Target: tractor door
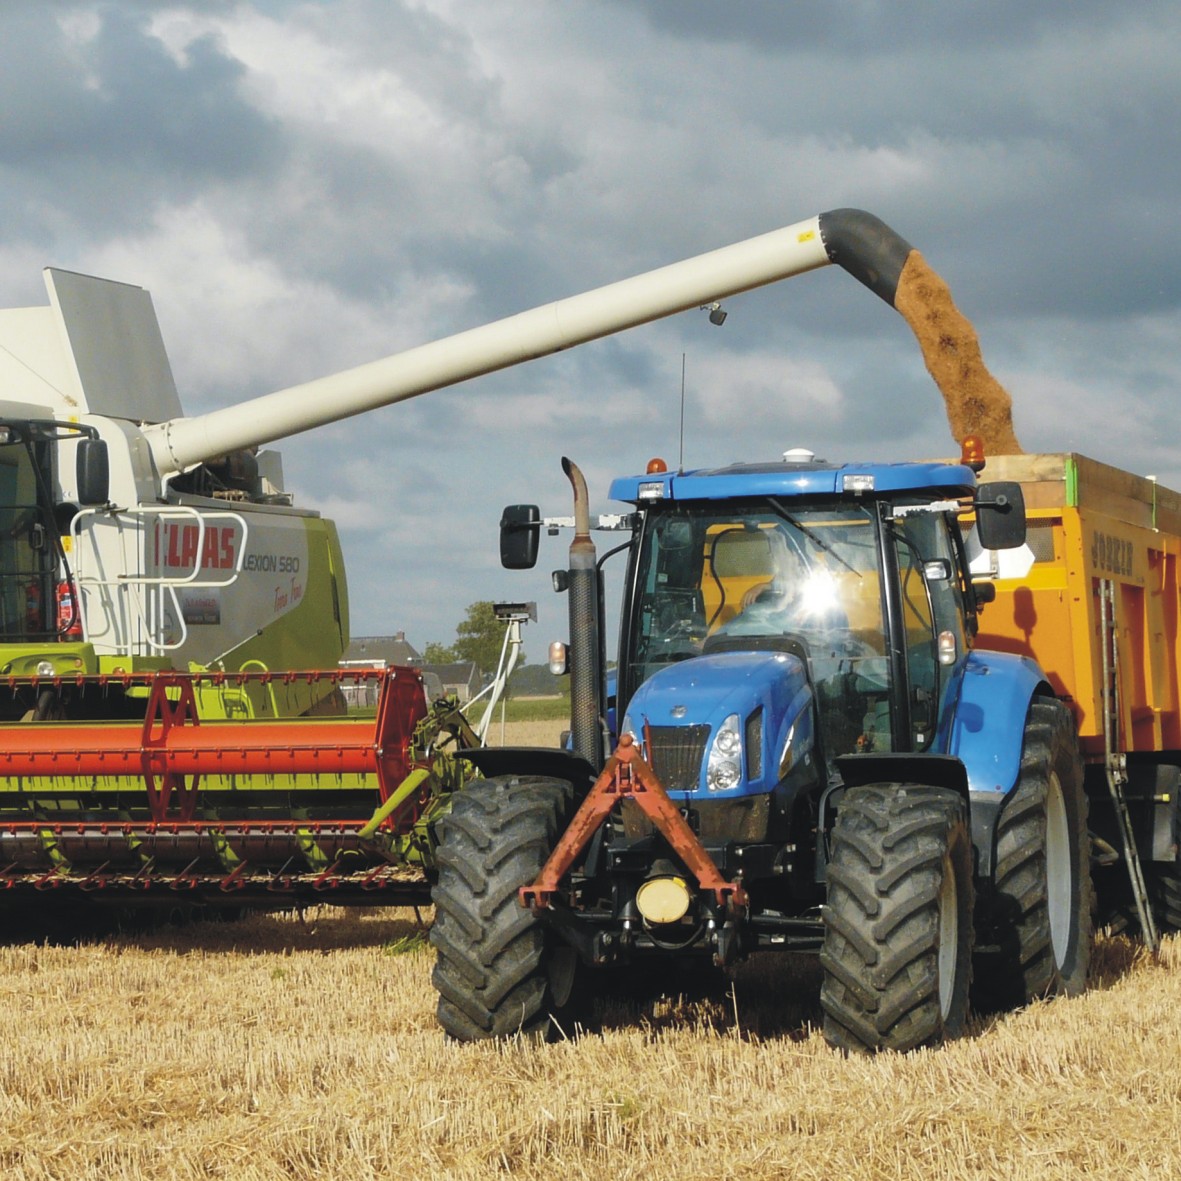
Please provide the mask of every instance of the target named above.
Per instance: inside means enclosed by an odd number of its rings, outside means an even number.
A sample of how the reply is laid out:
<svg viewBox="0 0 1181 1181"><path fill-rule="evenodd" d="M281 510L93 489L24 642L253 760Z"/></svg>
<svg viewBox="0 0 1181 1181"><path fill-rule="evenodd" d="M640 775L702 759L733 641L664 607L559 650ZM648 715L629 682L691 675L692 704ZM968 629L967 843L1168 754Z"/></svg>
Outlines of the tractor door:
<svg viewBox="0 0 1181 1181"><path fill-rule="evenodd" d="M898 570L902 624L905 639L906 673L912 750L926 751L935 739L943 701L952 678L950 674L968 652L958 560L949 535L946 518L941 514L920 512L896 518L892 529Z"/></svg>

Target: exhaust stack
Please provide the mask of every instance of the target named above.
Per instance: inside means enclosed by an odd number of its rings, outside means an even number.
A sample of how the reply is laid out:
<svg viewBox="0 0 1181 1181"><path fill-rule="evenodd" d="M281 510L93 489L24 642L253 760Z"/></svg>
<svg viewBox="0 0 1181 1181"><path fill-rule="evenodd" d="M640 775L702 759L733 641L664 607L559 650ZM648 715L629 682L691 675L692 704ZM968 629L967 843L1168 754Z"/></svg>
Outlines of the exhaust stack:
<svg viewBox="0 0 1181 1181"><path fill-rule="evenodd" d="M579 468L570 459L563 457L561 466L571 483L574 495L575 532L569 551L568 577L571 678L571 732L575 751L588 761L597 774L602 768L605 757L605 695L603 681L601 598L596 549L590 534L589 504L586 481Z"/></svg>

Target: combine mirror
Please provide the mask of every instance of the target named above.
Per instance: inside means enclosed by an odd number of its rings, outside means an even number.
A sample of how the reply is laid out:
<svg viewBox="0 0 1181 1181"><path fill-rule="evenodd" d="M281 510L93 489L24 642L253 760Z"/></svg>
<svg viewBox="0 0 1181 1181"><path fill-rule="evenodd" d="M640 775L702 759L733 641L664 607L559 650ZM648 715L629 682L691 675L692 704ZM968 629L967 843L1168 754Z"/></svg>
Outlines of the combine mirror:
<svg viewBox="0 0 1181 1181"><path fill-rule="evenodd" d="M77 488L78 500L82 505L91 507L106 504L109 499L109 459L106 442L96 438L81 438L77 446Z"/></svg>

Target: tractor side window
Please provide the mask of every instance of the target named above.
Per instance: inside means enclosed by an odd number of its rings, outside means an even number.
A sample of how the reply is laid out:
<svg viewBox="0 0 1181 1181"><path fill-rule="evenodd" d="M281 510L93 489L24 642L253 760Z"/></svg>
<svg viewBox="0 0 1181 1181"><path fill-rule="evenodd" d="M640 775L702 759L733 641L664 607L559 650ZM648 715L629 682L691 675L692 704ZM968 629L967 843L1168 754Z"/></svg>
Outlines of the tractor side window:
<svg viewBox="0 0 1181 1181"><path fill-rule="evenodd" d="M671 513L655 520L647 536L645 551L646 561L640 572L640 583L637 589L638 611L635 641L635 685L639 684L660 666L698 654L707 629L701 583L702 567L700 530L692 520L680 514Z"/></svg>
<svg viewBox="0 0 1181 1181"><path fill-rule="evenodd" d="M966 651L962 598L956 556L949 537L945 517L935 513L915 513L895 522L895 533L906 644L913 744L916 751L928 748L934 740L941 698L948 684L947 667L956 663Z"/></svg>

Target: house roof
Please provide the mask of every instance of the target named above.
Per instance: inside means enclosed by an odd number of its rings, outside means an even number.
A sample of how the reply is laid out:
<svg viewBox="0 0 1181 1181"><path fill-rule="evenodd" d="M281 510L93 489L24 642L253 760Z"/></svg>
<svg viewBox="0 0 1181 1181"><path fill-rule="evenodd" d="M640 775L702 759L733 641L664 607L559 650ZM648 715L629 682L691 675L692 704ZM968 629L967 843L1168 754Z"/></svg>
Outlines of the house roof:
<svg viewBox="0 0 1181 1181"><path fill-rule="evenodd" d="M423 669L435 673L445 685L466 684L471 684L474 678L478 680L479 676L477 666L472 662L457 662L459 663L423 665Z"/></svg>
<svg viewBox="0 0 1181 1181"><path fill-rule="evenodd" d="M392 636L365 636L353 638L343 654L342 663L360 661L403 666L421 666L422 660L420 653L406 641L404 633L400 632Z"/></svg>

